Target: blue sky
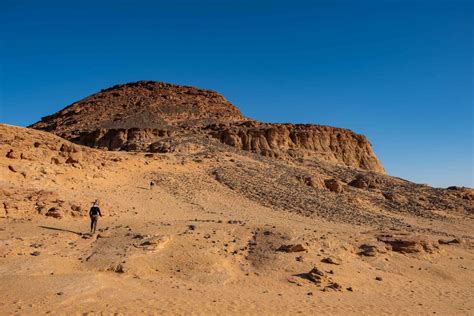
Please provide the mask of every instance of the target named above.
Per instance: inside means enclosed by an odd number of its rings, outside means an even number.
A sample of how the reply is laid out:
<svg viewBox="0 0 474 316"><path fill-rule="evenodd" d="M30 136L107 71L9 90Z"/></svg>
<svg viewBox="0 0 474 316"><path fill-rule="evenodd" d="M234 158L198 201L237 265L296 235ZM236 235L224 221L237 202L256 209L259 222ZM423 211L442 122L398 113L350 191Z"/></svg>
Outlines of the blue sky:
<svg viewBox="0 0 474 316"><path fill-rule="evenodd" d="M474 187L473 172L473 0L391 0L235 1L215 0L131 1L47 1L0 0L0 122L25 126L79 99L114 84L140 80L156 80L213 89L223 94L247 116L263 121L324 124L347 128L366 135L389 174L436 186L461 185Z"/></svg>

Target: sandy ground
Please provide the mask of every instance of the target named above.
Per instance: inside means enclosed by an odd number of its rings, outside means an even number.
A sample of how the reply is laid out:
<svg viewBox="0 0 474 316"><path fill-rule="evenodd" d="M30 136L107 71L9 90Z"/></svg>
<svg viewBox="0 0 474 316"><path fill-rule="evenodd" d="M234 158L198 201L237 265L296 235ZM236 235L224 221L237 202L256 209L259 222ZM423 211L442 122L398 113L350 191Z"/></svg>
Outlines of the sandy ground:
<svg viewBox="0 0 474 316"><path fill-rule="evenodd" d="M0 315L75 314L87 315L102 314L267 315L275 314L334 315L474 315L474 247L470 238L459 238L460 243L438 244L438 239L451 240L451 237L390 230L332 222L267 207L244 197L210 177L207 171L216 161L212 160L202 162L184 161L177 156L146 157L142 154L116 153L97 153L86 158L79 164L51 164L49 159L8 159L2 151L0 188L5 192L3 201L8 202L27 192L49 191L65 201L72 201L83 209L79 216L64 215L61 219L40 214L29 206L33 197L25 197L14 212L11 207L0 219ZM89 219L85 214L91 202L98 198L104 215L99 221L97 234L89 235ZM408 253L396 251L381 240L380 236L399 237L417 241ZM472 217L450 223L447 228L455 235L472 233L473 221ZM179 183L175 186L157 181L153 187L149 185L161 174L173 174L178 182L182 175L196 180L191 183ZM443 226L442 222L428 221L407 215L406 222L432 227ZM297 252L276 251L281 245L300 244L305 250ZM323 273L320 282L314 282L308 274L315 266ZM361 254L363 245L373 246L376 251L370 256ZM432 242L433 247L424 248L419 245ZM329 257L334 263L324 262ZM338 284L336 291L330 287Z"/></svg>

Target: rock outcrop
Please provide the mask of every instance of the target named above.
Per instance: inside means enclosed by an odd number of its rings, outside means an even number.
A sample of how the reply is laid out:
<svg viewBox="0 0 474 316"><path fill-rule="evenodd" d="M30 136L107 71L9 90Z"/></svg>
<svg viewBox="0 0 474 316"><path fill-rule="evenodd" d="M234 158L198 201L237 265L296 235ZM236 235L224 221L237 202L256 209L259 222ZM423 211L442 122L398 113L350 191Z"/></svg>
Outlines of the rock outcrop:
<svg viewBox="0 0 474 316"><path fill-rule="evenodd" d="M157 129L166 129L183 128L191 126L203 126L215 123L241 121L246 119L239 110L222 96L214 91L199 89L193 87L150 81L137 82L114 86L87 97L66 107L62 110L52 115L44 117L30 127L51 132L68 139L77 137L79 132L92 131L100 129L125 130L137 128L142 129L152 128Z"/></svg>
<svg viewBox="0 0 474 316"><path fill-rule="evenodd" d="M216 92L189 87L150 81L141 81L112 87L81 100L50 116L45 117L30 127L51 132L76 143L93 147L114 150L161 152L173 151L173 144L177 139L191 136L201 140L210 138L240 150L249 151L269 157L287 159L317 159L345 165L354 168L384 173L384 169L375 155L367 138L349 130L325 126L306 124L274 124L258 122L244 117L236 107Z"/></svg>
<svg viewBox="0 0 474 316"><path fill-rule="evenodd" d="M297 158L309 158L314 157L333 162L339 162L351 167L383 173L384 169L374 154L370 144L365 136L354 133L350 130L325 126L306 124L272 124L249 121L237 124L233 124L228 127L220 126L211 126L210 129L215 130L211 134L225 144L241 149L255 152L270 157L278 157L287 155Z"/></svg>

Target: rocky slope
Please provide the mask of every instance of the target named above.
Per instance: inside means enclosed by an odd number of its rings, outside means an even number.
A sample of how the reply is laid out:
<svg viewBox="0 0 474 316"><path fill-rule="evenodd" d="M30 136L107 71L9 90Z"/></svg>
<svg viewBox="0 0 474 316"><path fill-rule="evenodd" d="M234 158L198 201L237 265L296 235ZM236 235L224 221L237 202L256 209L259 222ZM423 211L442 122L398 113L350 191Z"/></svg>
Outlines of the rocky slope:
<svg viewBox="0 0 474 316"><path fill-rule="evenodd" d="M211 137L207 143L198 143L194 137L181 138L174 151L166 153L106 151L75 144L50 133L0 124L0 221L0 310L5 314L180 314L266 315L299 313L305 315L352 315L409 314L470 315L474 309L472 291L474 252L474 193L472 189L455 187L439 189L413 183L379 173L355 169L320 160L288 161L237 149ZM91 201L99 199L104 216L99 219L99 234L90 235L87 213Z"/></svg>
<svg viewBox="0 0 474 316"><path fill-rule="evenodd" d="M399 217L401 214L413 216L421 220L441 220L447 226L451 217L471 217L474 213L474 193L472 189L453 187L446 189L437 189L374 172L359 170L319 160L302 162L298 164L239 150L217 141L198 146L193 138L183 139L175 151L169 153L109 152L75 144L49 133L0 124L0 173L1 177L0 196L3 201L3 216L17 218L31 218L37 214L56 217L83 216L85 207L79 198L60 198L61 183L67 183L78 190L77 194L110 179L129 181L130 174L154 161L161 161L157 169L140 170L142 184L146 189L150 181L187 203L195 204L200 192L207 190L216 191L216 183L231 190L240 196L274 209L310 217L321 218L334 222L368 225L379 228L393 228L419 231L434 230L429 226L423 225L415 226ZM163 170L169 158L186 170L180 172ZM437 233L448 233L441 226ZM116 169L129 163L129 167ZM117 205L113 208L123 208Z"/></svg>
<svg viewBox="0 0 474 316"><path fill-rule="evenodd" d="M240 121L245 120L241 112L223 97L214 91L199 89L192 87L149 81L141 81L121 85L117 85L94 94L70 105L55 114L43 118L40 122L33 124L33 128L49 131L68 139L76 137L78 133L86 131L90 132L101 128L123 130L136 128L143 129L147 128L173 130L177 128L185 128L191 126L204 126L212 123Z"/></svg>
<svg viewBox="0 0 474 316"><path fill-rule="evenodd" d="M383 167L375 155L368 140L363 136L348 130L326 126L294 124L274 124L258 122L244 117L237 108L216 92L189 87L149 81L142 81L112 87L72 104L54 115L48 116L30 127L48 131L79 144L113 150L159 152L172 152L183 138L194 138L196 143L206 143L211 138L241 150L251 151L265 156L299 161L317 159L345 165L350 167L384 173Z"/></svg>

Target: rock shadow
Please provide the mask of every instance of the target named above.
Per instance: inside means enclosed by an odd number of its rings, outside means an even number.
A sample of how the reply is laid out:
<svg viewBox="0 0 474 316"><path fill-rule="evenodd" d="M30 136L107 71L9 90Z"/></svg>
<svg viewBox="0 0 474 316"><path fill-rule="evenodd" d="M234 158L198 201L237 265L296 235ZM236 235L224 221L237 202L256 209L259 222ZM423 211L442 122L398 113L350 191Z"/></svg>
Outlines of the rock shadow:
<svg viewBox="0 0 474 316"><path fill-rule="evenodd" d="M61 228L45 226L41 226L41 225L38 227L51 230L66 232L72 233L77 235L80 236L84 235L83 233L70 230Z"/></svg>

